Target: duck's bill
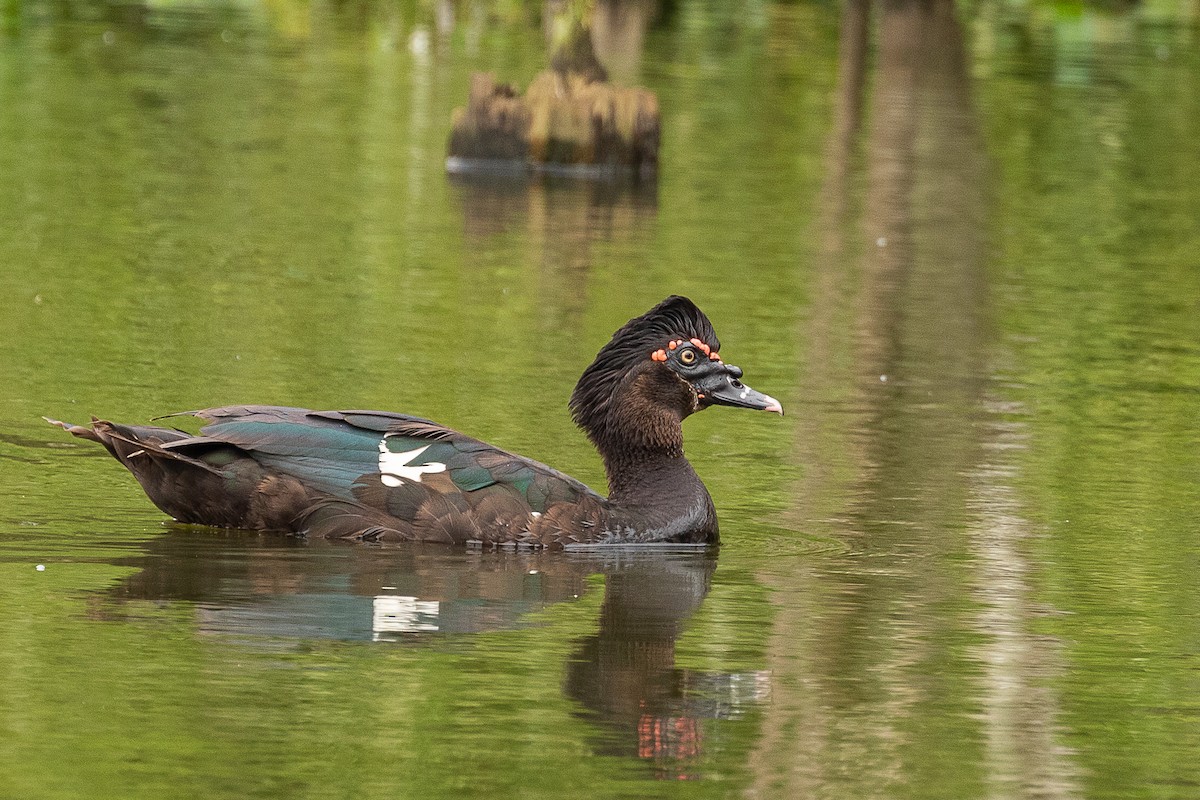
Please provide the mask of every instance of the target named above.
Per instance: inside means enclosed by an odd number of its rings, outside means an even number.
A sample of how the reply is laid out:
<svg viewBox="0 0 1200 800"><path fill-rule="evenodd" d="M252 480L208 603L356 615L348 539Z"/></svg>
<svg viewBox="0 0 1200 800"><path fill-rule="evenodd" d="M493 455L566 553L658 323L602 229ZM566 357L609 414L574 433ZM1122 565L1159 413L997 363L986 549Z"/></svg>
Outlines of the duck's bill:
<svg viewBox="0 0 1200 800"><path fill-rule="evenodd" d="M784 411L779 401L770 396L755 390L729 375L722 375L711 381L706 381L705 385L696 387L702 395L702 402L758 410L773 412L783 415Z"/></svg>

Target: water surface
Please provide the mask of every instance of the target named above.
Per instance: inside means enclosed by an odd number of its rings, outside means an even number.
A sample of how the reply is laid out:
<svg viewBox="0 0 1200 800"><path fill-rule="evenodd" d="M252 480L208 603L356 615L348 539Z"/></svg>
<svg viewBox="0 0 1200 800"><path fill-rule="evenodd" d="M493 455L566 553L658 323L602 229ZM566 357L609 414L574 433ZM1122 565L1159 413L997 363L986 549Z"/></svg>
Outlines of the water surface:
<svg viewBox="0 0 1200 800"><path fill-rule="evenodd" d="M545 62L538 20L509 4L10 4L0 11L0 654L0 797L577 797L582 786L594 797L1194 797L1200 781L1200 610L1195 587L1200 550L1200 149L1200 50L1194 10L1160 3L1118 8L851 2L840 8L809 4L642 4L600 14L613 73L659 92L664 121L661 177L655 186L448 178L442 163L450 116L478 68L524 84ZM160 413L237 402L390 409L429 417L603 487L601 467L564 408L575 378L617 326L672 292L690 295L706 310L748 383L783 400L787 418L717 408L686 422L687 450L720 509L721 550L540 554L343 545L172 524L108 456L41 423L41 414L81 422L93 413L135 423Z"/></svg>

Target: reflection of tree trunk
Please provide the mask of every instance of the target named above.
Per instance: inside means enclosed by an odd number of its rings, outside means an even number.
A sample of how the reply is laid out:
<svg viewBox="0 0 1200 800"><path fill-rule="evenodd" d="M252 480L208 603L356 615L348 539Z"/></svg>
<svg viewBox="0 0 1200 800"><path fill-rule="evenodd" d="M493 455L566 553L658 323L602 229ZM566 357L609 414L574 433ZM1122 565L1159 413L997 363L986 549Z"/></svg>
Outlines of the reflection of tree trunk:
<svg viewBox="0 0 1200 800"><path fill-rule="evenodd" d="M825 154L825 171L818 204L819 219L816 227L822 244L816 260L813 312L801 336L809 355L804 372L809 378L804 391L813 402L828 403L845 376L834 371L847 360L839 357L836 331L843 327L845 275L855 249L847 253L845 229L852 224L850 186L852 161L860 133L869 36L870 0L847 0L843 10L838 52L838 75L832 111L832 126ZM830 514L838 501L818 500L819 488L830 483L823 461L812 445L825 438L816 427L824 423L839 423L821 415L802 415L797 428L797 460L806 467L803 485L796 488L811 513L813 504L825 506Z"/></svg>
<svg viewBox="0 0 1200 800"><path fill-rule="evenodd" d="M835 779L860 781L865 795L933 771L954 774L952 760L964 754L920 746L913 731L964 733L945 713L945 704L977 708L978 691L946 641L954 631L978 627L968 613L945 611L987 577L963 574L963 529L973 522L963 510L978 487L969 480L985 457L978 418L985 399L987 364L984 153L971 100L964 42L952 0L886 0L879 5L878 40L863 157L865 184L861 220L854 215L855 153L867 50L868 8L864 0L844 6L837 89L818 227L822 247L816 267L813 310L801 339L809 351L805 382L814 402L800 427L796 456L806 473L798 487L793 520L807 527L832 518L846 521L835 534L874 559L845 559L827 574L802 565L789 575L776 564L768 577L782 608L768 653L777 689L764 725L756 770L764 796L804 796Z"/></svg>
<svg viewBox="0 0 1200 800"><path fill-rule="evenodd" d="M551 63L562 62L563 57L556 55L563 43L581 35L587 38L587 42L575 41L572 46L587 53L583 60L599 61L594 66L609 77L599 77L619 85L631 85L636 83L643 51L646 31L657 16L659 9L657 0L595 0L591 2L576 0L546 0L543 15L547 45L552 54Z"/></svg>
<svg viewBox="0 0 1200 800"><path fill-rule="evenodd" d="M600 60L608 70L612 80L618 84L631 85L637 82L644 45L645 32L658 14L658 0L598 0L593 14L591 32L593 46Z"/></svg>
<svg viewBox="0 0 1200 800"><path fill-rule="evenodd" d="M1031 569L1025 548L1030 532L1012 484L1016 472L1007 454L1021 447L1024 433L1020 425L997 421L988 427L988 457L972 476L978 516L971 533L978 565L974 595L983 608L975 623L986 640L977 653L982 663L982 715L989 796L1002 797L1032 793L1045 798L1065 798L1081 796L1077 786L1078 772L1067 749L1058 741L1060 705L1046 678L1061 671L1056 642L1031 631L1031 621L1038 613L1029 583ZM989 409L998 414L1007 410L997 401Z"/></svg>
<svg viewBox="0 0 1200 800"><path fill-rule="evenodd" d="M482 239L521 230L528 245L528 257L521 260L536 285L539 313L558 329L576 330L588 305L587 287L596 242L635 240L645 235L657 215L657 185L624 181L581 181L535 177L516 179L508 176L452 175L450 180L463 215L465 233L469 240Z"/></svg>

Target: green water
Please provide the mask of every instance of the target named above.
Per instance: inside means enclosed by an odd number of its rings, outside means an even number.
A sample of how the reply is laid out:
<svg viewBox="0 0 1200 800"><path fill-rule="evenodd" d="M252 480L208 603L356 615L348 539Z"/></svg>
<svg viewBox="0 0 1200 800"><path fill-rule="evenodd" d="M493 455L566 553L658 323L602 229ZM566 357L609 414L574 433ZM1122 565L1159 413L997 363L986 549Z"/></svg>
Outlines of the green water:
<svg viewBox="0 0 1200 800"><path fill-rule="evenodd" d="M37 3L0 3L0 798L468 797L1191 798L1200 793L1200 37L1194 4L1105 5L673 3L649 21L638 2L604 22L613 73L657 91L663 110L662 172L656 187L450 180L442 165L450 115L480 68L523 84L545 63L537 10L517 3ZM719 508L724 545L718 554L617 552L588 557L343 546L170 524L108 456L45 425L39 418L144 420L158 413L238 402L399 410L435 419L603 487L602 468L564 408L575 378L616 327L671 292L689 294L706 310L748 383L783 400L787 418L716 408L686 423L687 450Z"/></svg>

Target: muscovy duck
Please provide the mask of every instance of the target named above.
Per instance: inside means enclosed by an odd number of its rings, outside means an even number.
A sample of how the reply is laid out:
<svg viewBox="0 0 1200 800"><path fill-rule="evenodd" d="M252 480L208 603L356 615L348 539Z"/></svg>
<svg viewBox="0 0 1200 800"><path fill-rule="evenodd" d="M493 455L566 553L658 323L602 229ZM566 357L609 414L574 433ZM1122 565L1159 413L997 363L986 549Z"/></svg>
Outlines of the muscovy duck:
<svg viewBox="0 0 1200 800"><path fill-rule="evenodd" d="M88 427L48 419L76 436L100 443L135 476L156 506L181 522L253 529L290 531L311 536L377 541L415 541L559 547L617 543L716 543L719 525L710 495L684 456L681 423L689 415L715 404L784 413L779 402L740 383L742 370L721 360L718 339L708 318L687 298L673 295L619 329L582 375L568 403L573 416L603 457L610 491L607 499L574 479L540 463L504 451L428 420L394 413L370 411L321 411L269 406L233 406L186 413L206 421L198 436L171 428L122 425L94 418Z"/></svg>

